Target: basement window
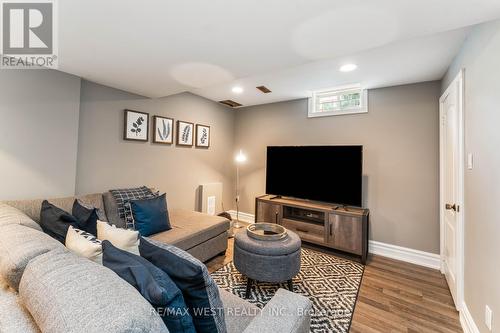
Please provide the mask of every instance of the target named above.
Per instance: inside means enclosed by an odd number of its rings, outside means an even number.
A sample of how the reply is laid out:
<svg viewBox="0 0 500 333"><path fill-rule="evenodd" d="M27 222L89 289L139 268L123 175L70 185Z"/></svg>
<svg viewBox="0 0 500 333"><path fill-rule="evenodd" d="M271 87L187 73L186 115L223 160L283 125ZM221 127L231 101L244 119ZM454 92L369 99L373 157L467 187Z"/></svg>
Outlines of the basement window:
<svg viewBox="0 0 500 333"><path fill-rule="evenodd" d="M362 113L368 112L367 105L367 91L359 85L353 85L351 86L340 87L326 90L314 91L309 101L308 117L315 117L339 115Z"/></svg>

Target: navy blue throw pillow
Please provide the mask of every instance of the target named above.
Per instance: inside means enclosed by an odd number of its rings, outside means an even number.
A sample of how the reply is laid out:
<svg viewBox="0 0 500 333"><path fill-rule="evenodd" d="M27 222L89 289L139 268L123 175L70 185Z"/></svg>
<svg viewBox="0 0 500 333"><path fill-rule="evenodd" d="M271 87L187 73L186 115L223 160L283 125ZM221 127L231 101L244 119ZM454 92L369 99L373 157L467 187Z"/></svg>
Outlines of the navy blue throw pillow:
<svg viewBox="0 0 500 333"><path fill-rule="evenodd" d="M46 200L44 200L41 205L40 220L40 226L44 232L60 242L64 244L65 242L67 232L70 225L77 229L80 228L78 221L76 218L67 212L50 203Z"/></svg>
<svg viewBox="0 0 500 333"><path fill-rule="evenodd" d="M99 213L97 208L86 205L81 202L77 199L73 203L72 211L72 215L78 220L79 225L79 229L83 230L97 237L97 221L99 218Z"/></svg>
<svg viewBox="0 0 500 333"><path fill-rule="evenodd" d="M142 236L148 236L171 229L168 213L166 199L166 194L150 199L143 199L131 200L129 201L133 216L135 228Z"/></svg>
<svg viewBox="0 0 500 333"><path fill-rule="evenodd" d="M192 333L196 333L191 316L184 301L182 293L166 273L141 257L115 247L107 240L102 242L103 254L103 265L114 271L118 275L138 290L141 294L158 312L170 332Z"/></svg>
<svg viewBox="0 0 500 333"><path fill-rule="evenodd" d="M221 333L227 331L224 316L223 306L217 286L209 274L205 265L188 253L174 246L165 244L148 238L140 237L139 251L141 256L146 259L169 275L183 293L185 302L189 309L198 333L212 333L216 332Z"/></svg>

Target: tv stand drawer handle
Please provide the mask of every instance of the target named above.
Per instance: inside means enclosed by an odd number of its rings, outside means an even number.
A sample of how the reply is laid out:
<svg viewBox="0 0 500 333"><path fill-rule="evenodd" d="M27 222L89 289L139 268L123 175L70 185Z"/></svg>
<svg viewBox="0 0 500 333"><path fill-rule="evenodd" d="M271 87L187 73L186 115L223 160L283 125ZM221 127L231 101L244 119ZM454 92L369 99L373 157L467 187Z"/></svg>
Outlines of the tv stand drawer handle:
<svg viewBox="0 0 500 333"><path fill-rule="evenodd" d="M308 233L309 231L308 230L304 230L299 228L294 229L298 232Z"/></svg>

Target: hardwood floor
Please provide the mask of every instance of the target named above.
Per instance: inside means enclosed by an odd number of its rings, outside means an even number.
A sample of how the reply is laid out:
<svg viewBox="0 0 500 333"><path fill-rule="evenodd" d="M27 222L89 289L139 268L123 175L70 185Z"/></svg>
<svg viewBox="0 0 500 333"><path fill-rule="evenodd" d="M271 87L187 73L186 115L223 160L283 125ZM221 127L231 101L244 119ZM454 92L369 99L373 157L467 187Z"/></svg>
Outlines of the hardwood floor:
<svg viewBox="0 0 500 333"><path fill-rule="evenodd" d="M451 294L446 281L439 271L379 256L371 256L366 266L351 326L350 332L435 332L462 332L457 311L454 306Z"/></svg>
<svg viewBox="0 0 500 333"><path fill-rule="evenodd" d="M439 271L383 257L379 256L370 256L365 269L357 302L352 321L350 332L354 333L423 332L462 332L457 311L456 311L445 279ZM232 260L234 239L230 238L225 256L216 257L207 263L209 271L213 272Z"/></svg>

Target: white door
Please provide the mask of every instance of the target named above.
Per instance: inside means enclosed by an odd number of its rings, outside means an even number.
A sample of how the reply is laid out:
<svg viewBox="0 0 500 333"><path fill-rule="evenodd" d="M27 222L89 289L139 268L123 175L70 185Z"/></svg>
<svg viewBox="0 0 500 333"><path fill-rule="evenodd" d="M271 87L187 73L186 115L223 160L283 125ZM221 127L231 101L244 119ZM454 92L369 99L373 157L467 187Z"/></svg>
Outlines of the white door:
<svg viewBox="0 0 500 333"><path fill-rule="evenodd" d="M461 124L462 118L462 76L460 75L451 84L441 98L441 188L442 220L442 250L443 270L455 303L458 308L461 303L461 299L458 295L460 288L460 276L461 272L463 236L461 222L462 204L461 193L463 165L462 142L462 128Z"/></svg>

